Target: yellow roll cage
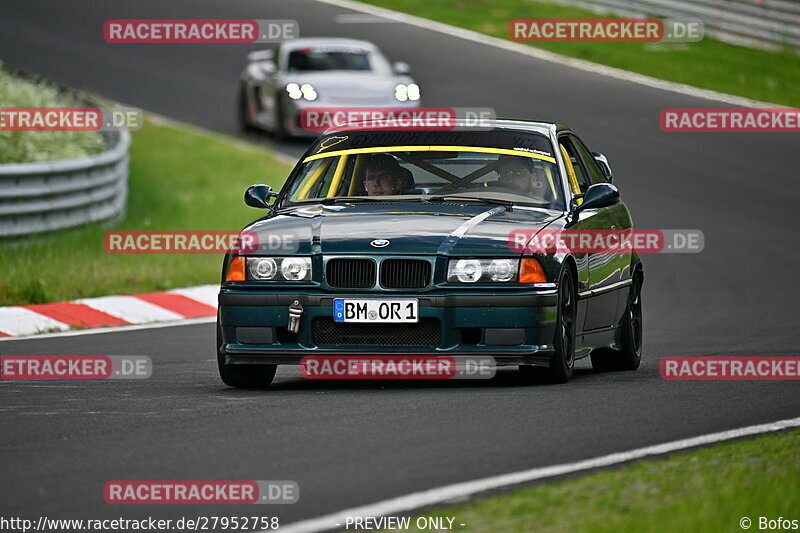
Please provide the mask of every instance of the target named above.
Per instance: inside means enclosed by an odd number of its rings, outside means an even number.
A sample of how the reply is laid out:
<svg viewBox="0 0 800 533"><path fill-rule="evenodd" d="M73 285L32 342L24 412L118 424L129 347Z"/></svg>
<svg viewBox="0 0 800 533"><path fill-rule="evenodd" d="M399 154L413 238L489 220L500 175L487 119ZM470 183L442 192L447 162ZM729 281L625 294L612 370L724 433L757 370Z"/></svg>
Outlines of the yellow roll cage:
<svg viewBox="0 0 800 533"><path fill-rule="evenodd" d="M352 196L355 191L357 182L355 178L360 170L363 160L362 154L377 153L400 152L441 151L455 151L511 155L542 160L552 163L556 163L555 158L532 152L485 147L433 145L425 146L413 145L409 146L375 147L340 150L308 156L302 161L305 163L321 159L329 159L318 166L298 191L298 199L306 199L309 192L322 176L326 174L335 157L341 156L337 164L332 181L327 194L328 198L335 197L339 189L346 166L351 155L356 156L354 169L349 188L348 194ZM577 181L570 161L563 148L561 147L567 166L567 172L570 177L570 185L574 193L573 180L576 186ZM553 196L557 195L552 173L548 167L545 171Z"/></svg>

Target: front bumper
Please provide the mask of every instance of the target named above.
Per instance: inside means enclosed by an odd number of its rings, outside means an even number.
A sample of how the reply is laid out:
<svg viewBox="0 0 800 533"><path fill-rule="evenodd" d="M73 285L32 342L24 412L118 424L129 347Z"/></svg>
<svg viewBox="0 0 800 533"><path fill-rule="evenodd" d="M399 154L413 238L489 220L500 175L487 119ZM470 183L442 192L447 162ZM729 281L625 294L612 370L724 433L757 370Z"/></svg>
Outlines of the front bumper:
<svg viewBox="0 0 800 533"><path fill-rule="evenodd" d="M459 292L369 294L361 293L324 293L319 291L269 292L222 288L219 295L219 317L222 339L220 350L228 364L299 364L303 357L311 355L413 355L492 356L499 365L529 364L546 367L553 350L557 304L556 290L503 293L467 293ZM387 344L385 324L368 324L358 330L360 336L343 335L340 342L331 341L330 327L325 336L320 333L332 323L334 298L416 298L419 302L420 327L437 328L438 335L415 336L415 325L401 326L398 331L402 333ZM299 332L295 335L288 331L289 307L296 299L303 307ZM364 327L383 333L381 343L370 344L369 335L364 337ZM411 343L403 344L403 338L412 339Z"/></svg>

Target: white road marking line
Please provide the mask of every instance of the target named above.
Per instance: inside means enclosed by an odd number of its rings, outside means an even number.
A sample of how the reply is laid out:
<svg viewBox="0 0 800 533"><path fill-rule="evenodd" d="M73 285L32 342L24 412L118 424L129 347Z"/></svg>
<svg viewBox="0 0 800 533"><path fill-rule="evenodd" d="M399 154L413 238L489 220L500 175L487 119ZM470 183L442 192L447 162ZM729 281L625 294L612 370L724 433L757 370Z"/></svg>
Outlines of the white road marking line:
<svg viewBox="0 0 800 533"><path fill-rule="evenodd" d="M148 302L139 299L132 296L106 296L104 297L92 298L77 300L76 303L81 303L95 309L124 320L131 323L137 324L161 321L178 320L183 319L182 315L172 312Z"/></svg>
<svg viewBox="0 0 800 533"><path fill-rule="evenodd" d="M443 23L350 0L315 0L334 6L388 18L400 22L459 38L530 56L542 60L654 88L742 107L758 107L785 108L786 106L754 100L742 97L668 81L584 60L561 55L509 40L505 40Z"/></svg>
<svg viewBox="0 0 800 533"><path fill-rule="evenodd" d="M442 504L455 500L462 500L487 491L543 479L620 464L643 458L656 456L729 440L792 428L800 427L800 417L766 424L762 424L644 447L576 462L533 469L454 484L418 492L363 506L344 510L317 518L281 525L281 533L310 533L342 528L347 517L370 517L391 516L438 504Z"/></svg>
<svg viewBox="0 0 800 533"><path fill-rule="evenodd" d="M176 289L167 292L178 294L199 302L216 308L218 303L219 285L204 285L200 286Z"/></svg>
<svg viewBox="0 0 800 533"><path fill-rule="evenodd" d="M31 335L41 331L45 331L54 329L65 330L69 330L69 325L53 319L25 308L24 307L0 307L0 332L13 336L24 335Z"/></svg>
<svg viewBox="0 0 800 533"><path fill-rule="evenodd" d="M398 21L386 18L387 17L378 16L370 14L339 14L335 16L335 21L340 24L357 23L397 23Z"/></svg>

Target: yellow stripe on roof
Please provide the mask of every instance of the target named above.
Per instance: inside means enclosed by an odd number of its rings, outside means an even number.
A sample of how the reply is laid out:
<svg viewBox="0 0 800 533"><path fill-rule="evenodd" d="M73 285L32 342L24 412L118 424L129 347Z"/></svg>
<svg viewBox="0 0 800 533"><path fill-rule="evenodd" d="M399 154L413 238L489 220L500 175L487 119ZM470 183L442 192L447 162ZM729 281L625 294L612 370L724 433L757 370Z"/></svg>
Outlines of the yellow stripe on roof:
<svg viewBox="0 0 800 533"><path fill-rule="evenodd" d="M487 153L510 155L533 158L550 162L556 163L555 158L538 154L533 152L515 150L484 147L460 146L424 146L416 145L410 146L372 147L341 150L308 156L303 161L303 163L319 159L344 155L391 152L439 151L455 151Z"/></svg>

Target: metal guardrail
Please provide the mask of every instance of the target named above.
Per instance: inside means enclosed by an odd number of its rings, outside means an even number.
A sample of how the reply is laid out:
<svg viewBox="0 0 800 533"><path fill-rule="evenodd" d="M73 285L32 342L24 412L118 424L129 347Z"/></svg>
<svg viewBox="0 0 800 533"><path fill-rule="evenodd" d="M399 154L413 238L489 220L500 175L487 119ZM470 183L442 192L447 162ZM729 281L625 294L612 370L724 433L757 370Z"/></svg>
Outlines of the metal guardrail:
<svg viewBox="0 0 800 533"><path fill-rule="evenodd" d="M129 131L124 130L101 132L107 147L103 153L87 157L60 161L0 165L0 237L22 236L78 226L86 223L114 218L122 215L125 211L128 187L129 148L131 141Z"/></svg>
<svg viewBox="0 0 800 533"><path fill-rule="evenodd" d="M773 47L784 45L800 49L800 1L796 0L553 0L561 4L587 8L595 11L608 12L622 16L652 15L670 18L689 18L698 19L703 22L706 33L722 40L749 46Z"/></svg>

